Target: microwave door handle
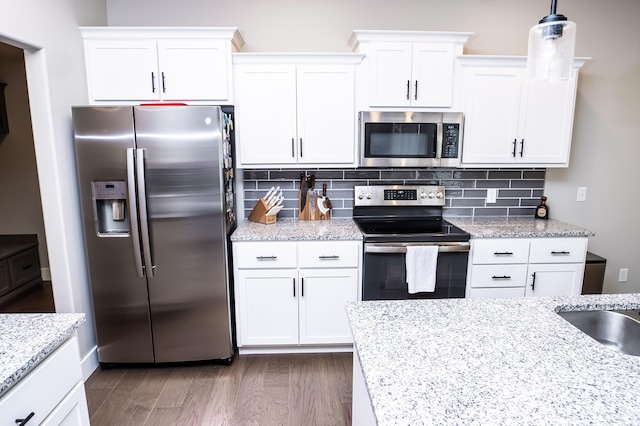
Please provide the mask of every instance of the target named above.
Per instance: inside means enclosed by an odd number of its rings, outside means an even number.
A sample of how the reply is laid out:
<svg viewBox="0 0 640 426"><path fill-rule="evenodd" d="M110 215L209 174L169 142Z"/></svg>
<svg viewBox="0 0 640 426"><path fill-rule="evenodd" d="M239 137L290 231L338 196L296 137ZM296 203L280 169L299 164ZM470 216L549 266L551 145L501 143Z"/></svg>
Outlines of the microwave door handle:
<svg viewBox="0 0 640 426"><path fill-rule="evenodd" d="M436 153L435 158L437 159L441 159L442 154L443 140L443 125L442 121L441 121L437 123L436 138Z"/></svg>

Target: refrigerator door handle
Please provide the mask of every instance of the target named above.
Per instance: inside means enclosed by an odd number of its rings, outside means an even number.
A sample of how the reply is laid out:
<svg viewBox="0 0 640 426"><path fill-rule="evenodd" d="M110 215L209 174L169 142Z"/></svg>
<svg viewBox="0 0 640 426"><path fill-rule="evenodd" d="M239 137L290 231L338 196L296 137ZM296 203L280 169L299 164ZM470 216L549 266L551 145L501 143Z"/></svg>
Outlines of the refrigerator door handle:
<svg viewBox="0 0 640 426"><path fill-rule="evenodd" d="M137 176L138 198L140 222L140 228L142 244L146 268L145 268L147 277L152 279L155 275L155 265L153 265L152 258L147 208L146 195L145 178L144 149L136 149L136 168Z"/></svg>
<svg viewBox="0 0 640 426"><path fill-rule="evenodd" d="M128 204L132 240L133 244L134 256L136 270L138 277L143 278L144 274L141 250L138 220L138 215L136 198L135 179L135 155L134 148L127 148L127 157L126 162L127 170Z"/></svg>

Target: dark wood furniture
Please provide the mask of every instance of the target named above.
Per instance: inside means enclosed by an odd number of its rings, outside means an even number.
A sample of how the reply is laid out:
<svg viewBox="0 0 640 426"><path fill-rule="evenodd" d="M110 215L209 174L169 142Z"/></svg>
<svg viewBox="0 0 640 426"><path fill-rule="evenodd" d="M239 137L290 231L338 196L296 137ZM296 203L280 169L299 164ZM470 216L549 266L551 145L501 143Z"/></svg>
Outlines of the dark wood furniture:
<svg viewBox="0 0 640 426"><path fill-rule="evenodd" d="M38 250L38 244L37 235L33 234L16 234L14 235L0 235L0 305L4 304L33 289L42 285L41 271Z"/></svg>

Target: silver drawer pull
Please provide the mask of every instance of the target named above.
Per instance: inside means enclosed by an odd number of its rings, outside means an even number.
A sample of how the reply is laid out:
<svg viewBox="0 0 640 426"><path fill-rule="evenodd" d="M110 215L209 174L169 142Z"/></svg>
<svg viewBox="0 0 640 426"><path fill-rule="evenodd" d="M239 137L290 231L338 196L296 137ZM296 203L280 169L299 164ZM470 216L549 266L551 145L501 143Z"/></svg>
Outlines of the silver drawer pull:
<svg viewBox="0 0 640 426"><path fill-rule="evenodd" d="M259 261L273 261L277 260L277 256L258 256L255 258Z"/></svg>
<svg viewBox="0 0 640 426"><path fill-rule="evenodd" d="M512 278L509 276L504 275L502 276L492 276L492 279L497 280L509 280Z"/></svg>
<svg viewBox="0 0 640 426"><path fill-rule="evenodd" d="M513 252L494 252L494 255L497 256L512 256L513 254Z"/></svg>
<svg viewBox="0 0 640 426"><path fill-rule="evenodd" d="M551 251L551 254L554 255L568 255L571 253L567 251Z"/></svg>
<svg viewBox="0 0 640 426"><path fill-rule="evenodd" d="M327 255L322 255L317 257L321 260L339 260L340 257L337 255L332 255L326 256Z"/></svg>

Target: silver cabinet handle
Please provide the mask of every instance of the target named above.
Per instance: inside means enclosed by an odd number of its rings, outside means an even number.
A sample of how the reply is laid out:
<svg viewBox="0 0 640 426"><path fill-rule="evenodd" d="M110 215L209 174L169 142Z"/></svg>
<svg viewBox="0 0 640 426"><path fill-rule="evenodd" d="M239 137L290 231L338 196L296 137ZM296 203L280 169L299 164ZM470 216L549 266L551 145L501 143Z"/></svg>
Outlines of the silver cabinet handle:
<svg viewBox="0 0 640 426"><path fill-rule="evenodd" d="M151 77L152 89L152 93L155 93L155 76L154 72L151 72Z"/></svg>
<svg viewBox="0 0 640 426"><path fill-rule="evenodd" d="M155 276L155 265L153 265L151 248L146 195L145 170L144 155L145 149L136 149L136 163L138 198L140 221L140 226L143 252L145 261L145 269L147 277L152 278Z"/></svg>
<svg viewBox="0 0 640 426"><path fill-rule="evenodd" d="M321 260L339 260L340 257L337 255L330 255L328 256L322 255L317 257Z"/></svg>
<svg viewBox="0 0 640 426"><path fill-rule="evenodd" d="M161 72L161 76L162 92L165 93L166 93L165 76L164 72Z"/></svg>
<svg viewBox="0 0 640 426"><path fill-rule="evenodd" d="M291 141L292 152L291 150L292 154L292 157L295 157L295 139L293 138L291 139L292 143Z"/></svg>
<svg viewBox="0 0 640 426"><path fill-rule="evenodd" d="M303 147L302 138L299 138L300 146L299 144L300 150L300 158L304 157L303 156Z"/></svg>
<svg viewBox="0 0 640 426"><path fill-rule="evenodd" d="M494 255L497 256L511 256L514 254L511 252L494 252Z"/></svg>
<svg viewBox="0 0 640 426"><path fill-rule="evenodd" d="M256 259L259 261L273 261L277 260L277 256L256 256Z"/></svg>
<svg viewBox="0 0 640 426"><path fill-rule="evenodd" d="M135 183L135 157L134 148L127 148L127 161L126 159L127 168L128 206L133 247L134 251L134 260L138 277L142 278L144 274L141 250L138 219L137 202Z"/></svg>
<svg viewBox="0 0 640 426"><path fill-rule="evenodd" d="M551 251L551 254L554 255L568 255L571 253L568 251Z"/></svg>
<svg viewBox="0 0 640 426"><path fill-rule="evenodd" d="M418 86L418 82L416 79L415 83L414 98L414 100L417 100Z"/></svg>
<svg viewBox="0 0 640 426"><path fill-rule="evenodd" d="M409 100L410 98L410 80L407 80L407 86L406 99Z"/></svg>

